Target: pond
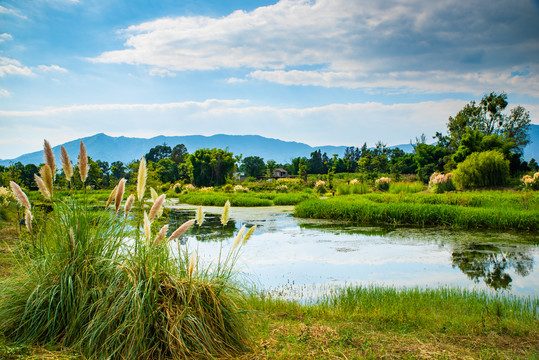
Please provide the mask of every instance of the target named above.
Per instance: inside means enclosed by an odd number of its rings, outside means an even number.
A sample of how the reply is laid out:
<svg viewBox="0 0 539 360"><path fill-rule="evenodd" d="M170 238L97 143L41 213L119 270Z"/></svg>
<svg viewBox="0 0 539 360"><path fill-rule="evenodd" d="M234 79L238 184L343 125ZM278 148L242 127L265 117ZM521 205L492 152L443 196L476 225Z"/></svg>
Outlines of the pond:
<svg viewBox="0 0 539 360"><path fill-rule="evenodd" d="M220 251L227 252L231 247L238 229L245 223L248 228L257 224L256 232L243 247L236 267L259 290L290 299L304 299L315 298L340 286L357 285L382 285L430 288L445 286L484 290L520 296L537 296L539 292L539 272L534 271L539 255L539 239L536 234L493 231L468 231L446 229L362 226L340 222L322 220L300 219L292 217L293 207L275 207L260 208L231 208L231 220L224 229L220 223L221 207L203 207L206 214L205 221L200 229L195 224L181 241L192 250L197 249L202 262L216 261ZM174 229L186 220L194 218L195 206L179 205L173 208L170 219L170 229Z"/></svg>

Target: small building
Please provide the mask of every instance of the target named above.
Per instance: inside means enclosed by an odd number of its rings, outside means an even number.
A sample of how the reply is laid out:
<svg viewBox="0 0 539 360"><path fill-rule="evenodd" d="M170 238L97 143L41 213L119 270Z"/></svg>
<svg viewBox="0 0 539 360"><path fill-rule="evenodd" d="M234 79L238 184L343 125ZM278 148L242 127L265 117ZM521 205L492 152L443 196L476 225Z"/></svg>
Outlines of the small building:
<svg viewBox="0 0 539 360"><path fill-rule="evenodd" d="M273 172L273 177L276 178L284 178L288 177L288 171L282 168L275 168Z"/></svg>

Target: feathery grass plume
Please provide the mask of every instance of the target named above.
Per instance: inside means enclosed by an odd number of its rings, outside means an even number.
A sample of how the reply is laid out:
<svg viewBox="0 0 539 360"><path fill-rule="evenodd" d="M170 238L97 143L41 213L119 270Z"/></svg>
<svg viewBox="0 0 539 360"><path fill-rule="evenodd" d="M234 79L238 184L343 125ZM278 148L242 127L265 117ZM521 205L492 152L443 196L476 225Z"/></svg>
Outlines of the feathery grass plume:
<svg viewBox="0 0 539 360"><path fill-rule="evenodd" d="M158 197L158 195L156 191L153 187L150 187L150 193L152 201L154 201L155 203L155 201Z"/></svg>
<svg viewBox="0 0 539 360"><path fill-rule="evenodd" d="M257 226L255 225L254 225L247 231L243 239L242 245L246 243L249 238L251 237L255 230Z"/></svg>
<svg viewBox="0 0 539 360"><path fill-rule="evenodd" d="M41 177L40 177L36 174L34 174L34 179L37 185L40 192L44 198L49 199L51 198L51 195L48 190L47 187Z"/></svg>
<svg viewBox="0 0 539 360"><path fill-rule="evenodd" d="M190 258L189 264L189 268L188 273L189 271L189 277L191 278L193 274L195 265L195 254L193 253Z"/></svg>
<svg viewBox="0 0 539 360"><path fill-rule="evenodd" d="M61 146L61 155L62 167L65 175L68 182L70 181L72 176L73 176L73 168L68 154L64 146Z"/></svg>
<svg viewBox="0 0 539 360"><path fill-rule="evenodd" d="M223 211L221 218L221 224L224 226L228 223L230 215L230 202L231 201L227 200L224 206Z"/></svg>
<svg viewBox="0 0 539 360"><path fill-rule="evenodd" d="M120 205L123 199L123 195L125 190L125 186L126 180L127 179L123 178L119 181L115 197L115 215L116 215L120 207Z"/></svg>
<svg viewBox="0 0 539 360"><path fill-rule="evenodd" d="M156 198L156 199L153 205L150 210L149 217L150 221L154 221L153 220L159 213L161 209L166 196L167 195L163 194Z"/></svg>
<svg viewBox="0 0 539 360"><path fill-rule="evenodd" d="M25 212L25 223L26 227L31 234L32 231L32 224L31 224L33 217L31 211L28 209L26 209Z"/></svg>
<svg viewBox="0 0 539 360"><path fill-rule="evenodd" d="M160 230L155 239L153 243L153 245L154 247L159 245L163 240L165 237L168 230L168 225L164 225Z"/></svg>
<svg viewBox="0 0 539 360"><path fill-rule="evenodd" d="M137 196L139 201L142 201L144 194L145 190L147 173L146 168L146 162L145 157L142 157L139 165L137 183Z"/></svg>
<svg viewBox="0 0 539 360"><path fill-rule="evenodd" d="M15 182L11 181L10 182L10 186L15 198L19 204L29 210L31 210L31 206L27 196L26 195L19 186Z"/></svg>
<svg viewBox="0 0 539 360"><path fill-rule="evenodd" d="M53 183L55 181L56 167L54 154L51 147L50 143L46 140L44 140L44 159L46 164L50 167L52 174L52 179Z"/></svg>
<svg viewBox="0 0 539 360"><path fill-rule="evenodd" d="M86 148L82 140L80 142L79 163L79 168L80 176L82 183L85 183L88 173L88 159L86 151Z"/></svg>
<svg viewBox="0 0 539 360"><path fill-rule="evenodd" d="M51 198L53 195L53 177L51 169L49 165L45 164L40 168L39 172L43 181L46 186Z"/></svg>
<svg viewBox="0 0 539 360"><path fill-rule="evenodd" d="M109 207L113 200L114 198L115 200L117 189L118 189L118 185L116 185L111 192L107 200L105 208L106 210Z"/></svg>
<svg viewBox="0 0 539 360"><path fill-rule="evenodd" d="M134 202L135 196L132 194L127 198L124 209L125 215L125 217L127 217L131 209Z"/></svg>
<svg viewBox="0 0 539 360"><path fill-rule="evenodd" d="M199 227L201 226L204 221L205 215L203 211L202 206L201 206L197 209L196 216L196 222Z"/></svg>
<svg viewBox="0 0 539 360"><path fill-rule="evenodd" d="M143 219L144 225L144 233L147 240L150 241L151 231L151 223L149 219L146 211L144 211L144 221Z"/></svg>
<svg viewBox="0 0 539 360"><path fill-rule="evenodd" d="M170 241L180 237L182 235L187 231L189 227L193 225L195 221L195 219L190 219L192 220L189 220L184 223L174 231L171 235L168 240Z"/></svg>
<svg viewBox="0 0 539 360"><path fill-rule="evenodd" d="M237 247L241 240L245 231L246 227L245 223L240 229L238 232L232 248L233 251L236 247Z"/></svg>

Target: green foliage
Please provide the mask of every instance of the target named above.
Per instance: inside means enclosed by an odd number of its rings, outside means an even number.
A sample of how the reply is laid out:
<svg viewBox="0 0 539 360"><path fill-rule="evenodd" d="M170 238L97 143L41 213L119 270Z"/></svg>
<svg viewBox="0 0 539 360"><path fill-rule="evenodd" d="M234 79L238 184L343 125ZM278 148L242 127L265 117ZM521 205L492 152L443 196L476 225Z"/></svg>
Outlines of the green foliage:
<svg viewBox="0 0 539 360"><path fill-rule="evenodd" d="M504 158L503 154L497 151L485 151L487 152L474 153L469 156L461 163L457 167L453 174L453 179L457 187L462 189L501 186L507 184L509 177L509 161Z"/></svg>
<svg viewBox="0 0 539 360"><path fill-rule="evenodd" d="M257 156L249 156L242 159L242 164L239 169L244 172L246 176L253 177L255 178L263 175L266 168L266 166L263 159Z"/></svg>
<svg viewBox="0 0 539 360"><path fill-rule="evenodd" d="M218 186L226 183L226 178L230 176L234 168L235 161L232 153L221 149L202 149L196 150L194 154L189 155L188 162L190 170L190 177L196 186Z"/></svg>
<svg viewBox="0 0 539 360"><path fill-rule="evenodd" d="M499 196L495 193L491 196L480 194L470 196L466 194L462 195L451 196L444 194L401 194L395 195L380 193L373 193L359 196L343 196L322 200L308 200L299 204L295 208L295 216L310 218L344 220L365 223L378 223L396 225L442 226L452 227L475 228L513 229L534 231L538 229L537 212L539 208L539 195L532 198L524 205L518 193Z"/></svg>
<svg viewBox="0 0 539 360"><path fill-rule="evenodd" d="M395 183L391 183L391 185L388 190L388 192L392 194L407 193L416 193L425 190L425 187L423 183L419 182L393 182Z"/></svg>
<svg viewBox="0 0 539 360"><path fill-rule="evenodd" d="M169 145L168 147L165 143L164 145L159 145L152 148L143 156L145 157L147 162L158 162L163 159L169 158L172 154L172 150Z"/></svg>

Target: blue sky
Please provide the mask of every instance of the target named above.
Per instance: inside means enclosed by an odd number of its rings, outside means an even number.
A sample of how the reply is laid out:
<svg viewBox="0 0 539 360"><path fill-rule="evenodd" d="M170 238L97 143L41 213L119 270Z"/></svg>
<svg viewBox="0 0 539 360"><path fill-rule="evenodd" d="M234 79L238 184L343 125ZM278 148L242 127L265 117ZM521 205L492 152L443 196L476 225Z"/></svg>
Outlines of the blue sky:
<svg viewBox="0 0 539 360"><path fill-rule="evenodd" d="M0 158L7 159L40 149L45 138L53 145L101 132L114 136L150 137L160 135L254 134L315 145L372 145L379 140L389 145L407 143L424 132L429 138L437 131L445 132L448 117L454 115L470 100L479 100L485 93L506 91L511 106L522 105L530 112L532 123L539 124L539 1L535 0L443 0L375 1L353 0L283 1L157 0L9 0L0 2Z"/></svg>

